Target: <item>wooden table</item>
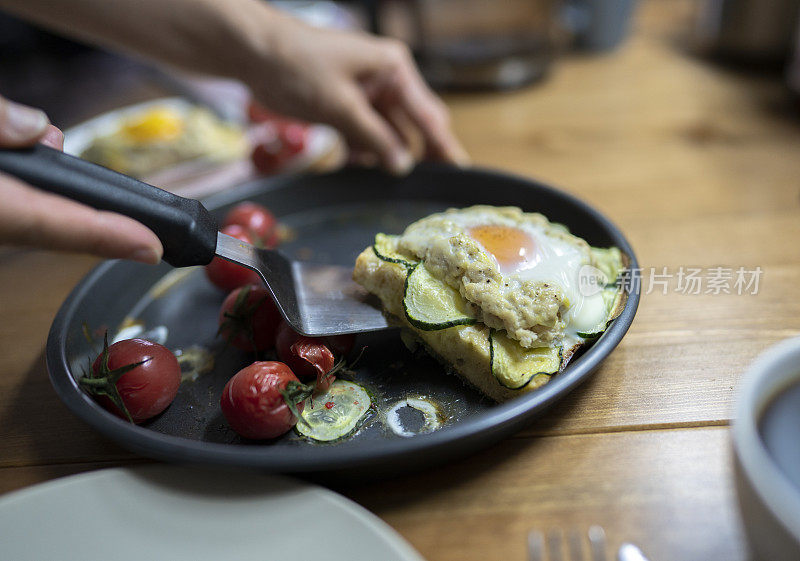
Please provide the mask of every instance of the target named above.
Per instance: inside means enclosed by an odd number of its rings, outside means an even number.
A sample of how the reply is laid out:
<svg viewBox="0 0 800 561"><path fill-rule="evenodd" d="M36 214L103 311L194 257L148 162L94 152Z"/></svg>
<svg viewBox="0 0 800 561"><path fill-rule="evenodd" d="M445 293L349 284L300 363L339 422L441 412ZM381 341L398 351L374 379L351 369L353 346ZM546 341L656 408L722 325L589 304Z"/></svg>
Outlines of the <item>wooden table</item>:
<svg viewBox="0 0 800 561"><path fill-rule="evenodd" d="M633 39L612 55L563 59L547 82L518 92L448 97L455 126L478 164L505 169L558 185L591 203L612 218L629 237L644 268L644 296L632 331L594 377L526 430L474 456L428 472L341 490L391 524L430 561L503 559L524 560L526 534L530 528L584 529L597 522L605 527L612 547L627 539L639 544L654 561L715 559L735 561L747 558L731 478L729 427L736 386L745 366L769 345L800 332L800 122L791 118L777 77L753 77L725 70L693 57L680 45L690 6L681 0L645 3L637 16ZM71 287L96 263L93 259L6 249L0 257L0 493L71 473L144 461L103 438L73 417L56 397L48 382L42 353L50 321ZM679 270L699 267L706 291L715 267L762 271L758 294L724 294L683 294L676 285ZM651 267L660 275L663 266L672 277L665 295L660 283L649 286Z"/></svg>

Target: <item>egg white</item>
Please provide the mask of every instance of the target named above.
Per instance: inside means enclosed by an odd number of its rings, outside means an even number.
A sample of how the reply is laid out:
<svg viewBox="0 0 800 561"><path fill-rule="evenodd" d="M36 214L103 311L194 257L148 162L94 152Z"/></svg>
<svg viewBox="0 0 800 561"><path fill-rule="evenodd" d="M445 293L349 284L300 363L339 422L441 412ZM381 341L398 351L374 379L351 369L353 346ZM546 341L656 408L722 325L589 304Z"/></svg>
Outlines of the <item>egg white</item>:
<svg viewBox="0 0 800 561"><path fill-rule="evenodd" d="M510 309L518 308L528 300L521 299L520 294L534 285L545 294L552 294L558 303L558 322L544 327L560 332L548 334L551 342L542 337L542 326L524 325L523 319L531 316L526 309L515 309L513 317L519 320L505 322L504 326L512 337L524 330L533 330L531 337L522 337L521 342L527 346L541 346L565 337L575 340L578 332L590 332L604 321L607 311L601 292L585 286L585 267L591 263L589 246L586 242L566 232L564 228L553 224L539 214L525 213L514 207L477 206L433 215L412 224L401 237L401 245L423 259L432 260L434 272L444 272L444 280L459 289L467 282L484 282L476 276L485 275L485 299L471 291L464 296L482 310L489 301L495 308L506 306ZM500 226L517 230L525 235L533 247L534 254L515 262L502 264L469 230L483 226Z"/></svg>

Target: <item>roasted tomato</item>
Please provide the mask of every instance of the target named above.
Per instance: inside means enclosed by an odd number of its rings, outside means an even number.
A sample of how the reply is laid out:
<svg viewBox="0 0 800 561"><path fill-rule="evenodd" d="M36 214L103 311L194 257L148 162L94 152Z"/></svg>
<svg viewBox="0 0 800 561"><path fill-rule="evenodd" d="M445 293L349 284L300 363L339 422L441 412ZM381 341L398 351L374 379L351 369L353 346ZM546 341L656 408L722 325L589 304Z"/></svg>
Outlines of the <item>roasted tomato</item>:
<svg viewBox="0 0 800 561"><path fill-rule="evenodd" d="M177 394L181 379L181 371L177 360L173 353L163 346L143 339L132 339L120 341L108 347L106 338L103 351L94 361L90 374L80 379L80 385L96 398L101 405L113 413L134 423L140 423L164 411L172 402Z"/></svg>
<svg viewBox="0 0 800 561"><path fill-rule="evenodd" d="M253 150L251 157L252 161L258 172L265 175L269 175L277 173L289 159L291 155L283 150L282 146L279 142L259 143Z"/></svg>
<svg viewBox="0 0 800 561"><path fill-rule="evenodd" d="M312 393L312 388L301 384L288 366L280 362L268 361L254 363L238 372L228 381L222 393L220 403L223 414L230 425L241 436L251 439L269 439L278 437L292 428L297 422L304 406L304 400Z"/></svg>
<svg viewBox="0 0 800 561"><path fill-rule="evenodd" d="M261 351L273 348L275 344L277 330L282 320L279 312L270 293L265 287L257 285L247 285L231 292L226 298L221 307L219 317L219 334L231 345L242 350L251 351Z"/></svg>
<svg viewBox="0 0 800 561"><path fill-rule="evenodd" d="M251 236L255 240L259 242L265 247L271 248L276 246L279 240L277 222L273 214L264 206L251 202L244 202L237 205L227 213L223 222L223 228L227 226L236 225L240 226L246 230Z"/></svg>
<svg viewBox="0 0 800 561"><path fill-rule="evenodd" d="M344 335L338 335L325 337L324 340L327 346L336 354L340 356L347 356L353 348L355 342L356 336L355 334L346 334Z"/></svg>
<svg viewBox="0 0 800 561"><path fill-rule="evenodd" d="M251 157L254 165L260 173L269 175L279 172L290 160L305 150L307 143L309 127L305 124L286 120L277 120L267 125L269 133L265 139L258 143L254 149Z"/></svg>
<svg viewBox="0 0 800 561"><path fill-rule="evenodd" d="M348 355L353 348L356 338L355 334L347 334L343 335L328 336L321 338L309 338L315 341L322 343L336 355L342 357ZM286 354L289 347L301 336L297 333L283 320L278 329L278 339L283 341L282 345L278 346L279 355L282 350ZM280 337L285 330L287 333Z"/></svg>
<svg viewBox="0 0 800 561"><path fill-rule="evenodd" d="M309 337L297 334L287 323L281 322L276 341L276 350L279 358L287 364L300 379L309 381L315 378L318 390L323 391L327 389L335 378L332 374L335 362L334 355L321 339Z"/></svg>
<svg viewBox="0 0 800 561"><path fill-rule="evenodd" d="M214 285L223 290L230 291L242 286L250 284L262 284L260 276L254 271L216 256L204 269L208 278ZM253 244L255 240L245 227L237 224L232 224L222 228L221 232L236 238L245 242Z"/></svg>
<svg viewBox="0 0 800 561"><path fill-rule="evenodd" d="M297 122L286 122L278 125L278 135L283 147L284 151L292 157L302 152L306 148L308 133L308 126Z"/></svg>

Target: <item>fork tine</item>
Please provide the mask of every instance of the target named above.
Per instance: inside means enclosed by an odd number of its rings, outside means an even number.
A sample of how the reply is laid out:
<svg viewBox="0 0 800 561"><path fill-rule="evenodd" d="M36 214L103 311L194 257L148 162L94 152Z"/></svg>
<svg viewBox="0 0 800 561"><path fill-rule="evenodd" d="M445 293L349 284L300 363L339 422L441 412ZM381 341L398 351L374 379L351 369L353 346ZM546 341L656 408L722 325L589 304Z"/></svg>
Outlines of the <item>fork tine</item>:
<svg viewBox="0 0 800 561"><path fill-rule="evenodd" d="M570 532L565 544L564 536L560 529L554 528L548 531L546 538L541 531L531 530L528 535L528 561L564 561L564 546L568 549L570 561L582 561L588 558L584 557L585 549L584 542L581 533L574 529ZM591 561L606 561L606 538L604 529L600 526L594 525L588 529L588 539L591 556Z"/></svg>
<svg viewBox="0 0 800 561"><path fill-rule="evenodd" d="M562 548L562 533L558 528L553 528L548 533L547 542L549 558L550 561L563 561Z"/></svg>
<svg viewBox="0 0 800 561"><path fill-rule="evenodd" d="M606 538L604 530L601 526L594 525L590 527L588 533L591 552L591 557L592 561L606 561Z"/></svg>
<svg viewBox="0 0 800 561"><path fill-rule="evenodd" d="M544 561L544 535L539 531L533 530L528 535L528 561Z"/></svg>
<svg viewBox="0 0 800 561"><path fill-rule="evenodd" d="M576 530L574 529L570 532L568 544L569 548L569 553L571 561L583 561L584 558L583 553L582 535Z"/></svg>

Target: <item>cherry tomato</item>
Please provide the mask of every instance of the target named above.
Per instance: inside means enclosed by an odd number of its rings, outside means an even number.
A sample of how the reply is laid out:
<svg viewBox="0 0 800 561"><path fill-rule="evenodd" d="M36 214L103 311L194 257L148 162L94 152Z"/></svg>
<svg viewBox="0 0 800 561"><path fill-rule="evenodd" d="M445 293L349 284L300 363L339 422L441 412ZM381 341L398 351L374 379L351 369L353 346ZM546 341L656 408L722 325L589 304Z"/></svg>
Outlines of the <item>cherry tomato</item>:
<svg viewBox="0 0 800 561"><path fill-rule="evenodd" d="M264 206L251 202L245 202L237 205L227 213L223 222L223 228L227 226L236 225L243 227L250 234L253 239L258 240L264 247L274 247L278 241L277 222L273 214Z"/></svg>
<svg viewBox="0 0 800 561"><path fill-rule="evenodd" d="M278 136L286 153L293 157L305 150L308 133L308 126L297 122L285 122L278 124Z"/></svg>
<svg viewBox="0 0 800 561"><path fill-rule="evenodd" d="M347 356L353 348L356 338L355 334L345 334L343 335L328 336L324 338L326 345L336 354L340 356Z"/></svg>
<svg viewBox="0 0 800 561"><path fill-rule="evenodd" d="M310 389L300 383L289 367L281 362L267 361L254 363L235 374L224 387L220 401L222 412L231 427L243 437L253 439L268 439L277 437L291 429L297 422L299 413L303 411L305 398L311 394ZM296 413L291 410L294 406Z"/></svg>
<svg viewBox="0 0 800 561"><path fill-rule="evenodd" d="M239 349L249 351L260 351L270 349L275 346L276 333L281 320L280 313L270 293L265 287L257 285L247 285L231 292L226 298L221 307L218 321L220 335L230 344Z"/></svg>
<svg viewBox="0 0 800 561"><path fill-rule="evenodd" d="M323 392L328 389L335 379L335 376L331 372L334 366L334 356L327 346L310 337L300 336L290 348L293 356L299 357L299 361L303 368L307 370L307 365L311 366L313 370L312 376L316 375L315 388L315 392Z"/></svg>
<svg viewBox="0 0 800 561"><path fill-rule="evenodd" d="M320 338L313 338L297 334L288 324L282 322L279 328L276 343L276 350L279 358L286 363L301 380L308 380L316 378L316 386L319 391L325 391L334 380L334 376L327 374L333 369L335 361L333 354Z"/></svg>
<svg viewBox="0 0 800 561"><path fill-rule="evenodd" d="M209 264L205 266L205 271L208 278L214 285L223 290L230 291L242 286L250 284L262 284L260 276L254 271L216 256ZM242 225L232 224L222 228L221 232L248 243L254 243L254 239Z"/></svg>
<svg viewBox="0 0 800 561"><path fill-rule="evenodd" d="M282 149L282 144L278 141L258 144L254 149L251 155L252 162L260 173L266 175L274 174L278 172L288 160L292 156Z"/></svg>
<svg viewBox="0 0 800 561"><path fill-rule="evenodd" d="M278 119L268 125L266 130L269 134L257 144L252 153L252 161L261 174L275 174L293 158L305 150L307 142L309 126L296 121Z"/></svg>
<svg viewBox="0 0 800 561"><path fill-rule="evenodd" d="M97 357L92 366L92 375L81 379L80 384L97 398L98 402L109 411L123 418L129 418L136 423L140 423L164 411L172 402L177 394L181 379L181 371L177 360L173 353L163 346L143 339L130 339L120 341L110 346L104 344L104 351ZM127 416L119 404L128 412Z"/></svg>
<svg viewBox="0 0 800 561"><path fill-rule="evenodd" d="M313 338L313 340L324 344L338 356L347 356L353 348L356 338L355 334L346 334L342 335L329 336L322 338ZM281 321L281 325L278 327L276 343L279 355L282 351L287 357L289 353L288 349L301 335L294 331L285 321ZM288 332L282 335L284 331Z"/></svg>
<svg viewBox="0 0 800 561"><path fill-rule="evenodd" d="M276 335L275 349L279 359L288 365L299 378L304 379L308 379L316 375L316 370L306 361L301 359L292 352L291 347L300 339L301 335L299 334L284 321L281 321L278 327Z"/></svg>

